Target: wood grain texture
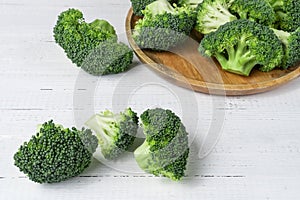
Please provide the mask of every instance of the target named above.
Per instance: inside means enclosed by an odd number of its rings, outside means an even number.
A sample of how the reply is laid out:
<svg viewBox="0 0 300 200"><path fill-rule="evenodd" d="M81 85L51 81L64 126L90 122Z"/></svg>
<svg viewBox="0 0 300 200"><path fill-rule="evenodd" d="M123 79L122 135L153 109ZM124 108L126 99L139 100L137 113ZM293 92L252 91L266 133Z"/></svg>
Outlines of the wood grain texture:
<svg viewBox="0 0 300 200"><path fill-rule="evenodd" d="M2 25L0 29L0 144L0 200L34 200L38 199L49 200L85 200L89 199L136 200L176 200L184 199L191 200L197 199L214 200L300 200L299 188L300 182L299 170L300 166L300 78L296 79L281 87L270 92L247 96L225 97L197 93L174 86L174 89L180 89L192 94L197 101L197 105L191 105L199 110L199 114L195 117L190 113L185 122L190 133L198 136L194 141L186 178L181 182L175 183L163 178L155 177L139 170L131 154L127 155L112 166L108 166L95 160L91 166L80 176L58 184L42 185L33 183L13 165L13 155L21 144L35 133L36 125L52 118L57 122L69 127L75 125L75 111L85 108L74 104L74 93L83 93L92 89L87 86L75 89L75 84L81 71L67 59L62 49L53 42L52 29L58 14L69 7L74 7L82 10L88 22L96 18L106 18L115 26L118 33L125 33L124 22L131 2L123 0L50 0L0 0L0 21ZM99 78L93 99L96 112L100 110L113 107L113 99L118 99L118 107L132 106L139 114L148 107L160 106L172 109L181 116L181 110L190 103L189 96L181 95L184 100L181 102L168 90L149 84L147 88L132 85L132 81L143 79L148 76L157 77L155 73L140 64L135 57L135 66L131 71L114 76L107 76ZM217 120L212 113L223 111L226 117L222 123L222 134L217 144L210 154L204 158L198 157L199 147L196 142L212 128L212 122ZM199 128L194 132L189 123L194 120L199 122ZM132 92L130 99L123 99L128 93L128 87ZM116 94L113 90L119 85L122 89ZM136 71L142 72L145 76L137 76ZM163 84L165 80L158 77ZM90 116L82 116L83 119Z"/></svg>
<svg viewBox="0 0 300 200"><path fill-rule="evenodd" d="M126 21L126 31L129 42L136 54L142 62L148 64L159 74L178 85L192 89L204 93L233 96L255 94L269 91L282 85L296 78L300 75L300 67L292 67L287 70L276 69L267 73L254 69L251 73L249 77L242 76L227 72L221 69L220 65L216 60L203 57L198 53L199 42L202 36L200 36L194 31L191 36L182 44L168 51L160 52L144 49L140 49L132 38L132 31L138 19L141 19L134 15L132 9L129 9Z"/></svg>

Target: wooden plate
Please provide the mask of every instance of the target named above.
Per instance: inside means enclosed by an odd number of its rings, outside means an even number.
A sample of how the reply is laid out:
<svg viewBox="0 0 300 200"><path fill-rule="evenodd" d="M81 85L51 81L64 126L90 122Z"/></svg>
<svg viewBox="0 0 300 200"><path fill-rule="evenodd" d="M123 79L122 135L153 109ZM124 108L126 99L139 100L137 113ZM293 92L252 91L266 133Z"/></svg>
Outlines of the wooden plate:
<svg viewBox="0 0 300 200"><path fill-rule="evenodd" d="M219 63L215 60L203 57L197 51L201 35L199 35L195 32L192 33L190 38L183 44L167 52L159 52L148 50L143 50L139 48L132 38L132 30L139 17L134 15L132 9L130 9L126 19L126 31L128 40L135 53L142 62L148 64L148 66L159 74L178 85L184 87L203 93L223 95L246 95L259 93L268 91L280 86L296 78L300 75L300 67L293 67L286 70L275 69L270 72L261 72L255 69L251 73L250 77L245 77L227 72L221 69Z"/></svg>

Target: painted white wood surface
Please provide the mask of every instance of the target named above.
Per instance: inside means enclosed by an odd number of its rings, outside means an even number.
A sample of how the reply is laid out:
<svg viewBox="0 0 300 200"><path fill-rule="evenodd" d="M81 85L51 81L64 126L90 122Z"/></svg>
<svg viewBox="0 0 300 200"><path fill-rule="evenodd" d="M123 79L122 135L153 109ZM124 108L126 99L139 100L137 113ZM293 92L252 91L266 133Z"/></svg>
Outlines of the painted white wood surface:
<svg viewBox="0 0 300 200"><path fill-rule="evenodd" d="M94 160L92 166L80 176L58 184L41 185L31 182L14 166L12 157L21 143L35 133L35 125L52 118L58 122L67 126L73 126L76 120L83 120L90 116L82 116L82 119L76 119L76 110L83 109L74 104L74 93L88 91L89 88L74 88L80 72L65 56L62 49L53 42L52 29L60 12L70 7L74 7L82 10L88 22L96 18L105 18L113 24L120 36L124 38L124 20L130 5L129 0L104 1L96 0L87 1L79 0L0 0L0 7L0 125L0 199L130 199L201 199L236 200L249 199L296 200L300 199L300 82L299 78L282 87L267 93L242 97L214 97L203 94L190 92L199 104L194 108L199 112L195 118L193 113L184 119L188 129L194 137L192 151L186 177L182 182L175 183L163 178L154 177L139 170L130 152L120 160L108 166ZM178 101L178 94L164 91L164 81L159 85L151 84L132 93L130 98L122 102L122 92L115 94L112 90L117 86L125 94L132 85L126 82L118 85L122 80L127 80L124 74L102 77L90 102L94 101L95 110L116 107L120 108L130 105L140 113L148 107L162 106L174 109L179 115L184 114L184 109L189 100L189 94ZM221 120L217 124L222 131L218 142L209 155L203 158L199 154L201 140L212 127L214 120ZM125 75L134 80L141 77L135 76L140 72L157 77L143 66L138 65ZM187 90L179 89L179 95L186 94ZM112 98L117 99L118 105L114 105ZM198 123L198 127L192 126Z"/></svg>

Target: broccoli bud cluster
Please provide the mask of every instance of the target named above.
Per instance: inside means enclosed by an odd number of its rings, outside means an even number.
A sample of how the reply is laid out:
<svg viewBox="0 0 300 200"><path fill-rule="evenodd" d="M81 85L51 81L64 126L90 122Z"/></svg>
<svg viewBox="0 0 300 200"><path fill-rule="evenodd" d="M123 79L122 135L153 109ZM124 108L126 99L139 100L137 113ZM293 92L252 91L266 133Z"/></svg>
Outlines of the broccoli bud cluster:
<svg viewBox="0 0 300 200"><path fill-rule="evenodd" d="M73 127L72 129L61 127L63 126L55 124L51 119L49 122L46 122L40 126L38 132L29 141L24 143L14 155L15 165L34 182L41 183L52 183L59 182L78 175L84 171L91 163L93 153L94 153L98 144L97 138L92 134L91 130L87 129L78 130Z"/></svg>
<svg viewBox="0 0 300 200"><path fill-rule="evenodd" d="M114 28L108 21L97 19L90 23L85 22L82 12L76 9L68 9L60 14L53 31L55 40L64 50L68 58L79 67L88 73L98 76L99 75L114 74L122 72L127 70L132 62L133 58L133 52L126 44L116 42L118 39Z"/></svg>

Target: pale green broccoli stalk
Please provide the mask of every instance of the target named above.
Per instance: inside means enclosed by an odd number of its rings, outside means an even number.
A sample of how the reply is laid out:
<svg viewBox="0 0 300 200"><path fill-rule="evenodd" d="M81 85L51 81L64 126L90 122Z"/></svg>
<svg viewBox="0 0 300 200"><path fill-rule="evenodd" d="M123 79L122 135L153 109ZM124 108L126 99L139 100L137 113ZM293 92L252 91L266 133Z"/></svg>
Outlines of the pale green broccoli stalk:
<svg viewBox="0 0 300 200"><path fill-rule="evenodd" d="M99 146L104 157L105 158L110 160L115 159L121 154L127 150L132 145L134 140L137 133L138 123L138 118L136 113L129 108L128 107L125 111L118 114L115 114L108 110L96 114L89 119L85 124L93 130L95 131L97 137L99 142Z"/></svg>
<svg viewBox="0 0 300 200"><path fill-rule="evenodd" d="M293 32L291 32L291 33L280 30L273 29L274 32L282 42L284 46L285 55L284 56L282 63L282 68L286 69L293 66L297 65L300 61L300 27Z"/></svg>
<svg viewBox="0 0 300 200"><path fill-rule="evenodd" d="M208 34L208 33L216 31L220 26L226 23L238 19L231 12L230 14L229 7L231 6L231 2L228 2L228 0L203 0L203 2L199 4L197 15L196 25L195 29L199 32L203 34Z"/></svg>
<svg viewBox="0 0 300 200"><path fill-rule="evenodd" d="M179 117L175 115L172 111L159 108L154 109L149 109L142 113L140 117L142 124L143 130L146 138L143 144L134 151L134 155L137 162L140 167L145 171L154 175L159 176L163 176L171 179L177 181L184 177L189 153L188 136L186 130Z"/></svg>
<svg viewBox="0 0 300 200"><path fill-rule="evenodd" d="M178 3L178 5L182 6L186 5L194 9L195 9L197 8L199 4L203 2L203 0L179 0Z"/></svg>

